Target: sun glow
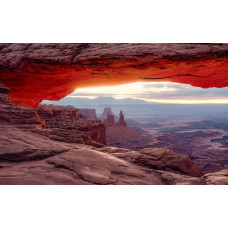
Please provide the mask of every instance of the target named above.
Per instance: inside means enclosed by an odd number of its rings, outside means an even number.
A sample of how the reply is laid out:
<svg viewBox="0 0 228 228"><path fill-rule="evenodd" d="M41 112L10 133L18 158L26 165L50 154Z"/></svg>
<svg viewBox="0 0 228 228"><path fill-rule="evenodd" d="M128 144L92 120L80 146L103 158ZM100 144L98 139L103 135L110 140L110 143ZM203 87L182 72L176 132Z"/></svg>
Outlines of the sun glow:
<svg viewBox="0 0 228 228"><path fill-rule="evenodd" d="M116 86L107 86L92 88L84 88L78 89L68 97L76 97L94 99L98 97L112 97L118 99L131 98L138 99L150 102L166 103L181 104L228 104L228 88L224 88L216 89L218 88L204 89L188 85L168 82L137 82L133 83Z"/></svg>

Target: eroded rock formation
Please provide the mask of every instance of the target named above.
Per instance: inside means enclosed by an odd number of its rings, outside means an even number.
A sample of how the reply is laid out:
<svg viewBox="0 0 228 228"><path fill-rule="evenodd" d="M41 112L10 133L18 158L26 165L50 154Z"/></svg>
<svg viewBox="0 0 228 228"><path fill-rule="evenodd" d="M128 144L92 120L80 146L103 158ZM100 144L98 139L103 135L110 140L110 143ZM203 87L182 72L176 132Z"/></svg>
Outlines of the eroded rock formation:
<svg viewBox="0 0 228 228"><path fill-rule="evenodd" d="M101 85L114 85L128 83L138 81L166 81L190 84L194 86L198 86L203 88L228 86L228 44L145 44L128 43L120 44L117 43L113 44L109 43L81 44L0 44L0 79L5 85L11 89L12 102L26 106L35 107L43 100L58 100L73 92L77 88L87 87Z"/></svg>
<svg viewBox="0 0 228 228"><path fill-rule="evenodd" d="M127 126L127 124L126 124L122 110L121 110L119 114L119 119L117 123L116 124L116 125L121 126Z"/></svg>
<svg viewBox="0 0 228 228"><path fill-rule="evenodd" d="M71 106L65 106L49 105L43 104L38 106L37 111L40 117L44 120L47 127L48 128L53 129L57 129L57 130L61 129L63 133L70 132L74 135L75 132L83 132L89 135L91 140L93 140L98 143L101 144L106 145L105 130L105 128L101 121L97 120L89 120L82 115L79 110Z"/></svg>
<svg viewBox="0 0 228 228"><path fill-rule="evenodd" d="M107 127L111 127L115 125L114 116L115 115L113 115L109 113L108 112L107 117L103 122L104 125L107 129Z"/></svg>
<svg viewBox="0 0 228 228"><path fill-rule="evenodd" d="M108 111L107 117L103 122L103 123L105 127L106 137L106 141L107 145L122 148L134 148L135 145L139 145L143 138L143 136L139 134L139 133L132 129L127 127L127 125L124 119L124 115L122 111L120 111L119 117L119 121L115 122L115 116L109 113L109 112L113 113L112 112L111 108L106 108L103 113L102 115L105 116L106 114L107 109Z"/></svg>
<svg viewBox="0 0 228 228"><path fill-rule="evenodd" d="M7 124L11 125L12 124L15 126L22 128L43 128L45 125L44 120L40 119L35 109L21 106L19 105L13 104L9 102L10 98L8 94L10 90L6 87L0 82L0 124Z"/></svg>
<svg viewBox="0 0 228 228"><path fill-rule="evenodd" d="M6 100L9 91L1 85L0 88L1 107L7 104L11 106L6 110L13 120L13 115L18 115L18 108L24 110L16 121L10 121L4 117L6 113L0 113L0 184L151 184L155 185L160 184L228 184L227 169L217 173L204 175L194 163L187 157L165 149L146 149L139 151L134 151L126 149L107 147L98 148L96 144L85 145L86 139L80 140L67 141L68 137L55 132L55 130L61 130L67 134L67 129L55 128L46 129L39 126L43 124L37 119L34 123L34 115L31 115L35 110L10 103ZM79 114L70 108L65 111L57 107L56 112L47 108L49 115L53 116L53 113L59 114L64 111L68 115L77 115ZM61 122L58 116L55 122L49 122L47 123L56 127Z"/></svg>

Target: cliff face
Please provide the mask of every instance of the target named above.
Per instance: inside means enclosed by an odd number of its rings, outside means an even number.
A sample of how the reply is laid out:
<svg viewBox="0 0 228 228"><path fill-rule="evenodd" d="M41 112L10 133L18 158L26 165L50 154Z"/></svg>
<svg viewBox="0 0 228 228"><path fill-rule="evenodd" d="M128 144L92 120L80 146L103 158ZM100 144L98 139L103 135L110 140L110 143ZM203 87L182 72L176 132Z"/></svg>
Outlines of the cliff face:
<svg viewBox="0 0 228 228"><path fill-rule="evenodd" d="M79 112L88 119L91 120L97 120L96 110L94 109L79 109Z"/></svg>
<svg viewBox="0 0 228 228"><path fill-rule="evenodd" d="M106 144L105 137L105 130L103 125L100 121L96 121L88 120L76 109L72 107L64 107L41 105L38 110L14 104L8 101L10 98L9 94L9 89L2 84L0 84L0 125L7 127L11 127L20 128L24 130L29 130L35 133L49 137L54 140L67 142L88 144L100 147Z"/></svg>
<svg viewBox="0 0 228 228"><path fill-rule="evenodd" d="M181 44L169 43L165 44L153 43L148 44L144 43L139 44L135 43L117 43L65 44L64 43L58 44L33 44L26 43L22 44L0 44L0 79L5 85L11 89L12 102L22 105L31 107L35 107L43 100L58 100L68 95L78 88L94 86L115 85L139 81L165 81L189 84L203 88L228 86L227 76L228 72L228 44Z"/></svg>
<svg viewBox="0 0 228 228"><path fill-rule="evenodd" d="M8 94L10 90L6 87L0 82L0 124L10 125L14 125L18 127L25 128L43 128L45 125L44 121L40 119L35 109L21 106L20 105L12 104L10 101L9 103L10 97Z"/></svg>
<svg viewBox="0 0 228 228"><path fill-rule="evenodd" d="M98 143L105 145L106 145L105 133L105 129L101 121L97 120L89 120L82 115L79 110L71 106L67 106L45 105L39 105L37 109L37 111L40 117L45 121L47 128L54 129L63 129L69 131L76 132L80 131L85 133L89 135L91 140L93 140Z"/></svg>

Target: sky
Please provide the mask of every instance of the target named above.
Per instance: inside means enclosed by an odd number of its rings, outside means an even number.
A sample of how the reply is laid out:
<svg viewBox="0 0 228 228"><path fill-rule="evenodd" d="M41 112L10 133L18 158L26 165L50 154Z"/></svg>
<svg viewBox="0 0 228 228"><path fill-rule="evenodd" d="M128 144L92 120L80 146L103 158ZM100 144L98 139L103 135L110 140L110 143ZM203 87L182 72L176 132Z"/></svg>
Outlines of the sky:
<svg viewBox="0 0 228 228"><path fill-rule="evenodd" d="M217 103L228 104L228 87L222 88L217 88L203 89L198 87L194 87L190 85L182 84L167 82L136 82L134 83L116 86L99 87L93 88L88 88L78 89L73 93L68 96L73 97L81 97L93 99L99 97L113 97L117 99L130 98L140 99L151 102L172 103L186 103L190 104L209 103Z"/></svg>

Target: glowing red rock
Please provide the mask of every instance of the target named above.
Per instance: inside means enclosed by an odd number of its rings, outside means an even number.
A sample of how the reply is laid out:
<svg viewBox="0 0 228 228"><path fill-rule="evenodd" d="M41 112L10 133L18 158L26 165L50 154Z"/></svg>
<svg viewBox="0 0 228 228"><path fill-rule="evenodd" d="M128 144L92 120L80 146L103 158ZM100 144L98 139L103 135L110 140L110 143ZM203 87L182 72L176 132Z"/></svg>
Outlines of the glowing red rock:
<svg viewBox="0 0 228 228"><path fill-rule="evenodd" d="M35 107L43 100L58 100L68 95L78 88L108 85L115 85L139 81L165 81L183 83L204 88L215 87L223 87L228 86L228 44L0 44L0 80L11 90L12 102L26 106Z"/></svg>

